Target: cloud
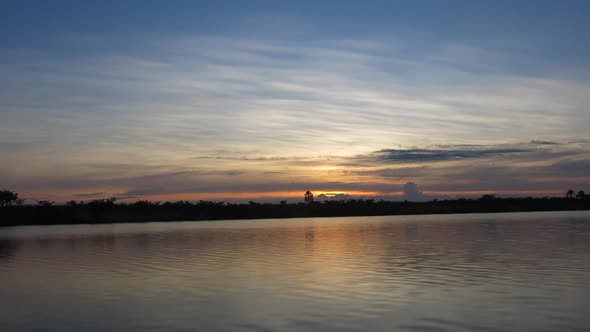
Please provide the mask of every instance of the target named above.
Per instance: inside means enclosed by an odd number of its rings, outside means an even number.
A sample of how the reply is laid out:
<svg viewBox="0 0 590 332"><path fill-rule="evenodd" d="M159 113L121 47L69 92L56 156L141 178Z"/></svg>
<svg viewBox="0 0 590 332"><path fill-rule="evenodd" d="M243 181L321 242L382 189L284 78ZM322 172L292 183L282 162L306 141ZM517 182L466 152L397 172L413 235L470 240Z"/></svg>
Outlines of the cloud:
<svg viewBox="0 0 590 332"><path fill-rule="evenodd" d="M425 166L421 166L417 167L408 167L388 168L368 169L358 170L353 173L357 175L372 176L376 176L386 178L396 178L400 179L405 178L419 177L430 171L429 167Z"/></svg>
<svg viewBox="0 0 590 332"><path fill-rule="evenodd" d="M548 169L558 174L563 176L572 177L590 177L590 160L565 160L552 164Z"/></svg>
<svg viewBox="0 0 590 332"><path fill-rule="evenodd" d="M402 163L443 161L460 159L477 158L482 158L507 155L507 154L524 153L531 152L531 150L525 149L512 149L508 148L502 149L489 149L473 149L449 150L439 149L435 150L423 149L408 149L404 150L400 149L385 149L374 152L373 157L375 161L383 163Z"/></svg>
<svg viewBox="0 0 590 332"><path fill-rule="evenodd" d="M195 157L195 159L207 159L224 160L245 161L284 161L289 159L285 157L247 157L217 156L197 156L199 157Z"/></svg>
<svg viewBox="0 0 590 332"><path fill-rule="evenodd" d="M194 36L189 38L158 40L146 44L147 51L140 54L122 48L117 54L80 55L64 60L41 52L17 53L7 50L0 54L0 61L8 59L16 65L0 67L0 123L2 160L0 174L4 184L16 190L90 192L125 192L146 195L173 193L306 190L315 187L327 190L399 191L402 184L411 180L420 183L426 192L436 189L440 191L515 188L536 190L559 187L569 175L584 178L583 163L589 150L584 138L590 121L588 83L562 74L563 65L531 75L522 72L495 70L510 61L515 55L451 44L419 55L379 40L312 43ZM494 63L493 71L478 66L482 57ZM433 58L440 50L443 58Z"/></svg>
<svg viewBox="0 0 590 332"><path fill-rule="evenodd" d="M411 164L441 162L452 161L459 161L465 159L479 159L509 157L517 157L521 158L534 157L539 154L550 154L554 156L561 153L562 154L570 155L572 151L543 149L546 147L562 144L555 142L541 144L529 142L530 143L496 144L440 144L421 148L413 147L403 147L377 150L366 154L361 154L351 157L342 157L339 165L345 167L372 167L381 166L385 164ZM383 169L368 171L377 174L385 175L386 171ZM411 167L406 167L406 170L412 170ZM399 167L394 170L401 171Z"/></svg>
<svg viewBox="0 0 590 332"><path fill-rule="evenodd" d="M8 106L0 106L0 113L6 128L20 128L38 135L40 144L31 146L27 150L46 153L53 147L73 147L78 153L88 151L112 158L122 143L132 146L135 154L142 159L155 152L164 157L174 153L194 153L210 147L246 149L257 148L269 156L281 151L289 155L306 155L312 146L315 154L326 154L345 147L360 152L395 141L407 146L462 140L475 141L504 139L506 132L515 139L539 134L560 135L565 131L583 133L576 118L588 119L583 107L588 101L584 83L524 76L480 74L476 68L465 71L427 57L412 57L378 40L369 41L380 48L351 48L337 41L315 44L237 39L193 37L180 39L155 41L151 51L139 56L131 52L118 55L81 56L65 61L52 59L43 54L34 54L24 59L17 71L6 70L3 98ZM55 149L61 157L69 157L63 149ZM461 63L460 51L451 59ZM31 119L38 119L40 126L36 128ZM17 108L18 114L8 111ZM154 151L153 146L164 147Z"/></svg>
<svg viewBox="0 0 590 332"><path fill-rule="evenodd" d="M561 143L549 141L537 140L531 140L530 142L531 144L542 145L557 145Z"/></svg>
<svg viewBox="0 0 590 332"><path fill-rule="evenodd" d="M92 193L83 193L75 194L76 197L86 198L91 197L103 196L107 194L104 192L94 192Z"/></svg>
<svg viewBox="0 0 590 332"><path fill-rule="evenodd" d="M328 195L324 193L322 193L318 195L316 199L321 202L326 201L344 201L346 200L359 198L361 198L353 195L345 194L341 193Z"/></svg>
<svg viewBox="0 0 590 332"><path fill-rule="evenodd" d="M424 194L417 184L412 182L408 182L397 188L391 188L394 193L401 189L401 194L359 195L354 195L343 193L332 194L328 193L322 193L316 197L318 201L336 201L352 199L370 199L396 201L405 201L403 200L418 202L422 202L437 199L444 199L449 197L446 195L430 195Z"/></svg>
<svg viewBox="0 0 590 332"><path fill-rule="evenodd" d="M144 197L168 195L182 195L186 197L215 193L217 197L247 194L276 193L313 191L358 192L371 193L350 196L354 198L376 195L376 199L401 199L402 185L408 182L419 182L422 188L415 192L412 199L439 198L456 195L480 195L481 191L501 193L537 192L544 195L549 191L559 194L567 187L590 187L590 179L586 171L590 157L590 150L585 142L536 145L529 142L500 145L449 144L422 148L407 148L389 149L384 151L428 151L418 160L414 157L384 162L373 154L348 156L286 157L279 160L259 158L257 151L252 151L252 157L238 152L235 158L207 160L202 169L189 169L177 171L178 167L174 163L155 165L136 165L132 163L111 164L107 163L87 164L71 169L59 167L63 172L54 174L50 177L12 177L2 185L31 196L52 198L44 192L54 191L71 192L71 198L82 192L97 193L91 189L101 189L102 196L118 195ZM261 159L259 164L252 161L246 163L241 159ZM457 157L457 151L467 154ZM235 154L224 152L228 157Z"/></svg>
<svg viewBox="0 0 590 332"><path fill-rule="evenodd" d="M430 197L426 195L419 189L418 185L412 182L407 182L403 187L403 191L404 193L402 197L404 200L413 201L426 201L431 200L431 197Z"/></svg>
<svg viewBox="0 0 590 332"><path fill-rule="evenodd" d="M420 148L413 147L409 148L402 147L393 149L382 149L366 154L360 154L353 157L344 157L341 166L358 167L375 167L390 164L413 164L426 163L431 165L437 162L459 162L466 159L483 160L516 160L525 161L554 160L562 158L571 157L589 152L590 150L586 143L580 142L573 143L569 142L531 141L527 143L497 144L441 144L433 146ZM420 171L424 166L405 166L387 169L382 168L360 172L367 174L371 173L384 176L392 175L396 172L405 172Z"/></svg>

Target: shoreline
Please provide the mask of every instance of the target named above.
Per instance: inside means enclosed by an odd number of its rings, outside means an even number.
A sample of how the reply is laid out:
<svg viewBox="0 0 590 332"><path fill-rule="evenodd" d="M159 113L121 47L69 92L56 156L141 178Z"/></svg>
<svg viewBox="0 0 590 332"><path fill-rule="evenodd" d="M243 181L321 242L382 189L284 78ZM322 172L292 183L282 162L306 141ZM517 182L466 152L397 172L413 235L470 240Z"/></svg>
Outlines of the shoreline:
<svg viewBox="0 0 590 332"><path fill-rule="evenodd" d="M56 225L79 225L161 222L175 222L184 221L189 222L227 220L244 220L343 217L399 216L468 214L487 213L547 212L590 211L590 200L575 200L560 198L513 198L501 199L494 199L433 201L427 202L397 202L365 200L343 201L330 201L321 203L275 204L250 203L246 204L230 204L202 201L194 204L189 202L161 203L140 202L129 204L84 205L24 206L12 206L0 208L0 227Z"/></svg>

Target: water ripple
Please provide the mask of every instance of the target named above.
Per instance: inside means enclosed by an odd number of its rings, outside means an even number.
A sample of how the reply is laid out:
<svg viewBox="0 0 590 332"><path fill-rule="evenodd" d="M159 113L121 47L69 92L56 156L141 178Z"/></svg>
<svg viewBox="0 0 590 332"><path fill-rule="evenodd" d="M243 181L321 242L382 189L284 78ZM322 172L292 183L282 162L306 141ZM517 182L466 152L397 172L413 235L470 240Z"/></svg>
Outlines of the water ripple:
<svg viewBox="0 0 590 332"><path fill-rule="evenodd" d="M435 331L577 331L590 326L590 319L586 312L590 304L590 213L557 213L308 219L204 222L200 223L156 223L125 225L27 227L0 229L0 298L10 306L0 312L0 325L11 331L27 330L92 331L110 330L133 331L341 331L378 330Z"/></svg>

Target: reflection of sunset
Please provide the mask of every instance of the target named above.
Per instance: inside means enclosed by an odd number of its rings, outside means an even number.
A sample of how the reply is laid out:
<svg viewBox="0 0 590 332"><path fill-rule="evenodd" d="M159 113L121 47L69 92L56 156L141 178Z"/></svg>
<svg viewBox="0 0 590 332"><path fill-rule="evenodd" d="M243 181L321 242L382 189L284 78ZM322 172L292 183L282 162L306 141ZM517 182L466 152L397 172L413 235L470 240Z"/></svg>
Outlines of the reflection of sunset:
<svg viewBox="0 0 590 332"><path fill-rule="evenodd" d="M32 237L14 248L14 253L19 259L34 262L37 257L57 257L38 264L51 263L54 267L68 270L83 265L89 270L72 281L62 276L63 283L84 286L99 282L93 277L106 264L122 273L136 264L140 267L144 258L157 265L157 271L152 271L152 278L144 280L146 284L165 282L190 284L199 280L211 280L231 288L245 274L271 281L278 287L295 279L307 281L311 290L318 290L352 282L357 277L373 275L377 278L384 272L392 282L407 273L406 264L422 259L436 259L436 255L445 255L459 262L472 260L472 253L487 249L485 239L510 235L510 241L528 241L526 246L511 246L495 249L525 258L543 253L550 255L553 251L552 243L569 239L567 229L547 235L533 242L529 241L528 226L532 221L541 226L547 222L527 220L509 223L499 222L468 222L479 216L414 216L410 217L333 218L193 223L170 224L158 223L133 225L77 227L98 232L82 237L76 237L77 228L59 227L53 236L41 238ZM116 278L104 282L108 287L136 289L131 282ZM26 273L21 278L26 287L36 287L32 283L39 277L39 273ZM52 280L51 271L43 270L44 277ZM123 261L131 256L138 260L132 263ZM373 284L357 285L357 291ZM178 225L175 231L170 225ZM395 270L403 275L397 276Z"/></svg>
<svg viewBox="0 0 590 332"><path fill-rule="evenodd" d="M363 324L378 324L373 330L403 330L403 326L424 319L424 312L437 319L459 318L461 323L475 315L478 325L482 314L497 308L522 315L522 310L529 310L529 314L546 320L548 310L562 310L560 317L584 315L587 299L580 290L587 284L588 238L588 212L563 213L327 218L95 225L28 227L0 230L0 296L13 305L0 317L1 321L47 324L57 330L76 313L76 317L123 317L119 320L97 319L104 325L134 325L122 330L138 330L148 322L167 330L183 325L189 330L209 324L219 331L233 330L245 321L258 324L266 330L280 330L296 319L317 324L333 324L333 330L353 326L352 330L366 330ZM497 327L499 316L491 312L492 325ZM506 326L512 326L515 320L509 319ZM532 299L543 305L531 305Z"/></svg>

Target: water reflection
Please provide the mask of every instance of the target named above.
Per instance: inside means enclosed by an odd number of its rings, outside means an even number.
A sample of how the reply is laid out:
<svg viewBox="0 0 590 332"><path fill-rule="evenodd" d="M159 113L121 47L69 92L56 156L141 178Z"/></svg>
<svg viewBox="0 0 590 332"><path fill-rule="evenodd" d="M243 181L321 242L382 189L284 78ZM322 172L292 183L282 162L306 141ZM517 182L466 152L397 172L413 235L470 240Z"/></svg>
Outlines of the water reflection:
<svg viewBox="0 0 590 332"><path fill-rule="evenodd" d="M437 330L514 330L572 330L590 325L590 320L585 313L590 301L590 214L567 213L304 219L283 220L86 226L13 228L0 230L0 296L15 305L0 313L0 323L11 331L44 328L59 330L204 330L211 331L250 330Z"/></svg>
<svg viewBox="0 0 590 332"><path fill-rule="evenodd" d="M7 240L0 240L0 260L10 260L14 258L20 246L20 241L9 239L5 239Z"/></svg>

